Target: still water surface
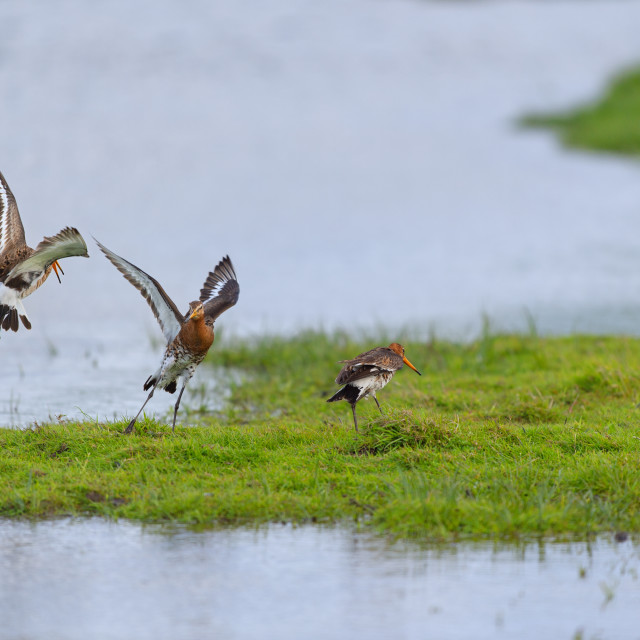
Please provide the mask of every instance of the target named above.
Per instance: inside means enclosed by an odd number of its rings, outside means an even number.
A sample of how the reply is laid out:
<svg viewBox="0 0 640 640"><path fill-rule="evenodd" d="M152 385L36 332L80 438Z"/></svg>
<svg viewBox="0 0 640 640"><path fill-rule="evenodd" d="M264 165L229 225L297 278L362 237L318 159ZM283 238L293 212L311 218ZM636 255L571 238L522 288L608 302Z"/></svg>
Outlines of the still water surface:
<svg viewBox="0 0 640 640"><path fill-rule="evenodd" d="M543 332L597 331L638 333L640 313L640 178L637 163L563 151L550 134L521 131L514 123L523 112L565 107L596 95L613 72L640 59L640 2L420 2L355 0L135 2L119 0L103 3L10 0L0 3L0 88L0 167L17 196L30 244L70 223L81 230L90 244L91 260L66 259L63 285L51 281L27 300L34 330L0 338L0 425L24 424L57 416L112 418L136 412L145 397L141 385L158 364L162 350L149 339L162 337L143 299L98 252L91 234L159 279L181 309L197 294L206 274L226 252L233 258L242 287L239 304L218 320L223 333L251 334L308 327L403 327L455 336L473 334L484 311L505 328L524 327L526 307ZM174 398L156 393L148 411L165 415Z"/></svg>
<svg viewBox="0 0 640 640"><path fill-rule="evenodd" d="M516 546L496 543L467 543L421 547L397 543L344 528L272 526L256 530L220 530L195 533L180 527L170 529L90 519L31 523L0 520L0 636L5 640L31 640L135 638L139 640L223 638L236 639L423 639L498 638L523 640L589 638L628 640L640 638L640 548L633 542L614 543L608 536L589 543L529 543Z"/></svg>

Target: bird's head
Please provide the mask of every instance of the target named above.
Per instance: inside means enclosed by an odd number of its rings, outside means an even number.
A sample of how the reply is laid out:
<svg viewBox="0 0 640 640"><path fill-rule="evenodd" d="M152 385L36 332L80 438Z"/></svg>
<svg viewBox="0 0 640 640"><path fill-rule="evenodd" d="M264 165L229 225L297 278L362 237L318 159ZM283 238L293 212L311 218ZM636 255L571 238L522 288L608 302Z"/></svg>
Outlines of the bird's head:
<svg viewBox="0 0 640 640"><path fill-rule="evenodd" d="M189 311L187 315L187 320L193 320L197 321L201 320L204 316L204 309L203 305L201 301L194 301L189 304Z"/></svg>
<svg viewBox="0 0 640 640"><path fill-rule="evenodd" d="M403 346L396 342L390 344L388 348L394 352L402 358L403 362L421 376L420 370L419 372L416 367L405 357L405 350Z"/></svg>

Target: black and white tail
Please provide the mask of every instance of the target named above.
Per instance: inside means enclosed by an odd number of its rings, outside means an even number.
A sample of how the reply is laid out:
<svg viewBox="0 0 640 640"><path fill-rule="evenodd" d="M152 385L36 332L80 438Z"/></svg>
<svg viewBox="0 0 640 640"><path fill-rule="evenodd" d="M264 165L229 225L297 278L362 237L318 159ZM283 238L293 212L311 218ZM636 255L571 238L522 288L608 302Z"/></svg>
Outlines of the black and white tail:
<svg viewBox="0 0 640 640"><path fill-rule="evenodd" d="M23 305L16 291L0 283L0 328L7 330L18 331L19 325L19 319L21 320L26 329L31 329L31 325Z"/></svg>
<svg viewBox="0 0 640 640"><path fill-rule="evenodd" d="M347 384L342 388L335 393L332 397L327 400L327 402L333 402L343 400L345 400L351 404L355 404L357 401L361 391L360 389L350 384Z"/></svg>

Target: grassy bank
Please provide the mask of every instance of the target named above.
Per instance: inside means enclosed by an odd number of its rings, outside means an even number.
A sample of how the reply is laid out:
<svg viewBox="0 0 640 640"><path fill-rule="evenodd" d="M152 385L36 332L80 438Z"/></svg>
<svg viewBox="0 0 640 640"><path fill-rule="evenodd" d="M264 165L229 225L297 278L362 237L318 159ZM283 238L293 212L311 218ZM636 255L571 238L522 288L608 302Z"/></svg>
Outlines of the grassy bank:
<svg viewBox="0 0 640 640"><path fill-rule="evenodd" d="M522 123L527 126L550 128L557 132L562 142L568 146L589 150L634 156L640 153L640 67L621 74L615 78L606 89L603 96L591 104L563 113L530 115L522 119Z"/></svg>
<svg viewBox="0 0 640 640"><path fill-rule="evenodd" d="M210 361L247 373L247 383L234 386L228 407L198 428L177 427L175 437L164 423L142 421L135 436L122 436L124 424L75 423L40 426L27 431L0 430L0 516L47 516L65 514L96 514L147 521L169 520L190 523L322 522L353 521L404 537L445 539L470 536L566 535L619 530L640 531L640 351L640 341L632 338L504 336L487 336L466 346L446 342L406 343L408 357L424 372L421 378L405 367L379 395L385 416L369 401L359 403L362 436L355 438L349 406L344 403L326 404L340 360L376 344L355 342L347 336L306 333L290 339L270 339L215 348Z"/></svg>

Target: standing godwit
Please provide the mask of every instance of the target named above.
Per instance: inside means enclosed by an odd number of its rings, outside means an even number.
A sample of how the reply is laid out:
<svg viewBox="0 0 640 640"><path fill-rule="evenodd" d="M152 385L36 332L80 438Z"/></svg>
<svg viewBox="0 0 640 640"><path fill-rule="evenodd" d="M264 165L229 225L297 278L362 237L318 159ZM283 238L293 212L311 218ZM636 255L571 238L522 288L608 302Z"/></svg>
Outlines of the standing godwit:
<svg viewBox="0 0 640 640"><path fill-rule="evenodd" d="M54 236L44 238L34 250L26 244L24 230L15 198L1 172L0 175L0 329L17 331L19 327L18 317L26 329L31 329L31 323L21 300L41 286L53 270L60 282L59 272L65 274L57 261L65 257L76 256L89 257L86 244L80 233L74 228L67 227Z"/></svg>
<svg viewBox="0 0 640 640"><path fill-rule="evenodd" d="M106 256L128 281L136 287L147 301L160 325L168 344L160 366L146 381L142 387L145 391L150 389L150 393L137 414L124 431L131 434L137 419L157 387L174 394L179 381L182 386L175 405L172 426L174 432L179 404L186 385L206 355L214 340L214 321L225 311L237 303L239 295L239 285L231 260L226 255L208 275L200 292L200 299L189 304L189 311L183 316L158 282L152 277L131 263L112 252L96 240L97 244Z"/></svg>
<svg viewBox="0 0 640 640"><path fill-rule="evenodd" d="M356 432L358 432L358 426L356 414L356 405L358 401L370 395L374 398L381 413L381 409L376 396L376 391L380 390L390 381L394 374L406 364L417 373L422 375L411 362L404 356L404 347L397 343L393 343L386 347L378 347L360 354L355 359L340 361L344 365L335 381L338 385L345 385L326 402L345 400L351 405Z"/></svg>

